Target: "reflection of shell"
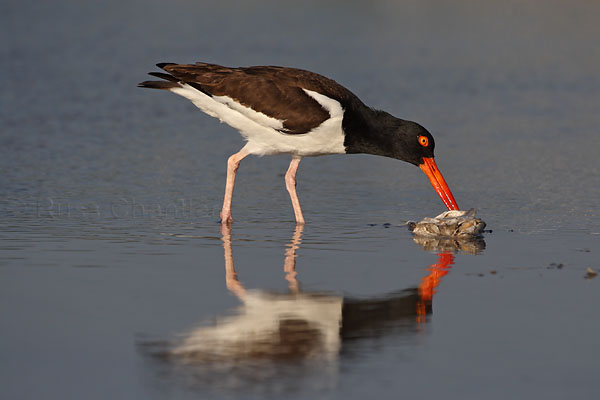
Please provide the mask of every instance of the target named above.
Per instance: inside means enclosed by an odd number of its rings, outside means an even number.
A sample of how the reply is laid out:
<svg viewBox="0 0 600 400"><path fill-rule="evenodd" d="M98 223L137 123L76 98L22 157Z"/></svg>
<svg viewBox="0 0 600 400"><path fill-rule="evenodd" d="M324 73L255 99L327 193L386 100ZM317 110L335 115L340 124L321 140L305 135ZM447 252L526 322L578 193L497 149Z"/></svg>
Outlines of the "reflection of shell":
<svg viewBox="0 0 600 400"><path fill-rule="evenodd" d="M417 223L413 222L409 223L409 229L412 230L414 235L426 238L434 238L449 239L464 238L480 236L486 225L484 221L475 217L476 211L474 208L467 211L459 211L457 210L447 211L433 218L425 218L421 221Z"/></svg>
<svg viewBox="0 0 600 400"><path fill-rule="evenodd" d="M444 252L445 251L461 251L470 254L476 254L485 248L485 241L480 236L469 237L445 238L447 239L426 237L415 235L413 238L414 242L421 246L426 251Z"/></svg>

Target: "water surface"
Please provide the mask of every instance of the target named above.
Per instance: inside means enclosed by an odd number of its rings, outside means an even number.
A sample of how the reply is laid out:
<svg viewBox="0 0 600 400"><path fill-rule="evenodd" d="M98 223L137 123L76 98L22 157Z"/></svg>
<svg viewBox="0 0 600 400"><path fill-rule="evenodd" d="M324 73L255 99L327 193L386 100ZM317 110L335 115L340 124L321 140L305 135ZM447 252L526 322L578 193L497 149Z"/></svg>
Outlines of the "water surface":
<svg viewBox="0 0 600 400"><path fill-rule="evenodd" d="M505 2L496 4L428 2L308 2L294 6L271 2L112 1L95 4L63 0L48 3L3 1L0 23L3 38L0 149L0 393L2 398L176 398L299 398L432 397L504 399L509 396L555 399L597 397L599 278L586 279L588 267L598 271L600 174L598 122L600 54L597 47L599 6L589 2ZM275 64L300 67L325 74L344 84L370 105L421 123L436 137L436 160L462 208L476 207L491 230L480 247L452 250L419 246L402 223L440 214L444 207L422 173L413 166L393 160L363 155L304 159L299 167L298 190L308 225L297 229L283 180L288 157L245 158L236 181L233 230L222 231L218 221L227 157L244 145L238 134L174 95L135 88L157 61L191 62L200 60L231 65Z"/></svg>

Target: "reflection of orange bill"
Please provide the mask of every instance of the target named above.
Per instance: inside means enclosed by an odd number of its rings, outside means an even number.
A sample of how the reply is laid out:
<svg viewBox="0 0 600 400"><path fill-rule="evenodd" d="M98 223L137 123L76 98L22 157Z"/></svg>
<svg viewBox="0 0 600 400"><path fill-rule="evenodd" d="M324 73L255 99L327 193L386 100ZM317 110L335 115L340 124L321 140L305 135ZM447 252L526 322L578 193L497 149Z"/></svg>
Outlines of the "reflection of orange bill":
<svg viewBox="0 0 600 400"><path fill-rule="evenodd" d="M433 157L423 157L424 163L419 165L429 179L433 187L446 206L450 210L460 210L445 180L437 167Z"/></svg>
<svg viewBox="0 0 600 400"><path fill-rule="evenodd" d="M449 252L439 253L438 262L431 265L428 269L429 273L426 277L422 278L422 282L419 286L419 292L421 300L425 302L431 302L442 277L449 273L451 268L454 263L454 254Z"/></svg>

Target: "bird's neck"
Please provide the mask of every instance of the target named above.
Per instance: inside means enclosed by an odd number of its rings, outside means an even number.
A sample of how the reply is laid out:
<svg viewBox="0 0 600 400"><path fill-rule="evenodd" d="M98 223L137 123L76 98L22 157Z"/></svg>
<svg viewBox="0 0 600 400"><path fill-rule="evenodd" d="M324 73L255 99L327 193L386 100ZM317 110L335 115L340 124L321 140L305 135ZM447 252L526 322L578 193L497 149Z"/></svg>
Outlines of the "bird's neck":
<svg viewBox="0 0 600 400"><path fill-rule="evenodd" d="M345 136L344 145L346 149L346 153L351 154L361 153L396 158L394 152L394 141L398 138L393 134L396 130L404 121L393 116L386 112L372 109L366 107L358 112L344 114L343 127Z"/></svg>

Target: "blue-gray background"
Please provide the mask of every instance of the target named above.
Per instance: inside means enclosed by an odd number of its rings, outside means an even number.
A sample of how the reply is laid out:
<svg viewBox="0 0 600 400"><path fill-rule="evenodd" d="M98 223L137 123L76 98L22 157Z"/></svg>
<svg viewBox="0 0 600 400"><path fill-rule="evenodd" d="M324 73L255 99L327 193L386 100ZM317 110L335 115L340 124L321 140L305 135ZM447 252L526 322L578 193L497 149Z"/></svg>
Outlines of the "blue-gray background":
<svg viewBox="0 0 600 400"><path fill-rule="evenodd" d="M296 4L273 1L0 1L1 56L0 137L0 398L177 398L279 396L306 398L363 398L375 392L381 397L505 398L509 395L554 398L591 398L597 396L600 279L584 279L587 268L598 269L600 174L600 88L599 3L583 1L559 2L324 1ZM487 249L477 256L458 254L451 272L443 278L434 300L434 311L421 331L359 344L353 357L340 357L336 374L324 387L316 385L317 376L291 374L241 390L224 382L198 386L161 371L161 366L139 349L140 338L166 340L231 311L239 303L225 288L221 235L217 221L223 190L226 158L244 145L236 132L197 110L190 102L166 93L135 88L156 62L192 62L196 61L235 65L282 65L310 69L339 81L372 106L421 123L436 136L436 159L462 208L476 207L493 232L486 235ZM303 160L300 167L298 190L307 221L296 265L303 289L365 298L417 286L437 257L416 245L401 223L440 213L444 208L422 173L410 164L369 156L335 156ZM288 157L245 159L239 172L234 201L233 251L239 277L246 287L284 291L283 258L294 229L293 214L282 180Z"/></svg>

